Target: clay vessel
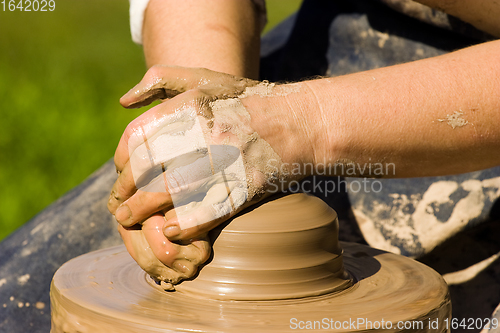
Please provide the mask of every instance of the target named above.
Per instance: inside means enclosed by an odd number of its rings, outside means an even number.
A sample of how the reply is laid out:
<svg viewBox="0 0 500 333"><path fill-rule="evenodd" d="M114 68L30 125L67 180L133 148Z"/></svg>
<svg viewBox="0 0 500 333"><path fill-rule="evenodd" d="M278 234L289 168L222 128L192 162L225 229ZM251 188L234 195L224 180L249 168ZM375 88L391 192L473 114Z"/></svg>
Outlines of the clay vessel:
<svg viewBox="0 0 500 333"><path fill-rule="evenodd" d="M294 194L274 200L237 217L226 226L213 242L213 258L192 281L185 281L175 288L179 291L213 299L240 300L262 300L299 298L320 295L345 289L350 286L352 281L344 269L342 251L337 239L338 231L338 221L336 213L319 198L302 194Z"/></svg>

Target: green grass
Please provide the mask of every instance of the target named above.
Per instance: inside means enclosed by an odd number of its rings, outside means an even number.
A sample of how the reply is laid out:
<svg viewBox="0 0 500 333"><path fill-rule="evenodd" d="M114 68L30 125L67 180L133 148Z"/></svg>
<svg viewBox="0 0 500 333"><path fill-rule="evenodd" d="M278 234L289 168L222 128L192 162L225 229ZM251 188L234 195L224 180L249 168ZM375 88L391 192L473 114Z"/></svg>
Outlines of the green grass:
<svg viewBox="0 0 500 333"><path fill-rule="evenodd" d="M0 3L0 240L5 237L67 191L77 185L112 156L121 134L128 123L141 112L122 109L118 103L119 97L141 79L145 69L141 48L130 41L128 22L128 1L120 0L56 0L56 10L52 12L4 12ZM298 8L301 0L268 0L269 22L265 32Z"/></svg>
<svg viewBox="0 0 500 333"><path fill-rule="evenodd" d="M303 0L266 0L266 5L268 13L268 22L263 32L264 35L267 32L280 22L291 14L298 10L302 1Z"/></svg>

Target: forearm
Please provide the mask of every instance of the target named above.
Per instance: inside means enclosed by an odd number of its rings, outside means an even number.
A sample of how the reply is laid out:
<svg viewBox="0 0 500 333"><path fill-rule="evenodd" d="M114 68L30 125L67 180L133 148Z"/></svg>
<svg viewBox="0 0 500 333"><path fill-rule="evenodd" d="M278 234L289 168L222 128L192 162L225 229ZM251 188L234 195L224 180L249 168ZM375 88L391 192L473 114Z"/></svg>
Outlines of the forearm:
<svg viewBox="0 0 500 333"><path fill-rule="evenodd" d="M384 176L409 177L439 175L466 172L500 165L500 42L491 42L438 57L390 67L334 78L306 81L298 84L298 92L289 94L286 98L278 96L271 98L272 102L262 99L256 101L267 105L267 114L253 111L254 126L272 146L277 148L285 163L298 162L314 162L318 168L324 163L332 165L339 162L353 162L360 165L380 163L394 163L396 173ZM461 121L449 122L450 115L460 116ZM277 136L272 129L285 131L284 137ZM251 101L246 103L251 110L257 106ZM287 139L295 132L301 139ZM286 126L282 124L295 121L301 122Z"/></svg>
<svg viewBox="0 0 500 333"><path fill-rule="evenodd" d="M493 0L442 0L415 0L418 2L433 8L441 10L451 15L455 16L479 29L499 38L500 36L500 3Z"/></svg>
<svg viewBox="0 0 500 333"><path fill-rule="evenodd" d="M196 0L151 0L146 10L143 29L143 42L146 61L148 68L156 64L171 65L190 67L202 67L217 71L244 77L257 78L258 74L260 35L257 13L252 2L248 0L218 0L214 1Z"/></svg>

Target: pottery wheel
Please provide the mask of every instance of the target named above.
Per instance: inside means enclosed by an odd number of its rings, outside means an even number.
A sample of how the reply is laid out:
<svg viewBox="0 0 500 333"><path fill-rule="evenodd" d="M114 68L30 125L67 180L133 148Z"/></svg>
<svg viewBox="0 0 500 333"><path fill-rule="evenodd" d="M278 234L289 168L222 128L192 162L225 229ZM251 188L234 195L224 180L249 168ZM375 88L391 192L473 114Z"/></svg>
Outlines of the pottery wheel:
<svg viewBox="0 0 500 333"><path fill-rule="evenodd" d="M231 243L231 224L233 233L240 234L241 228L250 228L243 235L259 230L258 222L248 224L245 219L240 223L235 223L237 217L219 236L214 244L214 257L195 280L181 283L175 292L167 292L158 287L128 254L124 245L89 253L67 262L56 272L51 287L52 333L67 332L261 332L292 331L316 322L318 330L359 331L370 329L388 331L447 331L442 322L451 315L451 305L447 287L442 277L430 268L411 259L354 243L338 243L334 234L334 244L309 240L307 245L296 244L305 253L314 253L324 259L298 260L299 264L285 274L277 274L283 269L277 261L275 270L257 257L248 272L254 279L248 278L246 272L238 273L243 266L231 265L211 271L210 266L223 262L231 262L231 255L220 249ZM319 216L311 221L316 227L293 231L281 240L286 246L276 252L290 250L289 241L297 240L297 233L334 226L338 223L336 219L325 225ZM305 201L316 212L319 199L301 196L280 199L284 209L291 201L295 205ZM280 208L272 202L261 206L245 216L270 209ZM277 232L276 223L258 237L266 239L265 232ZM440 325L434 330L429 329L429 322L439 321ZM247 296L262 291L262 295L274 295L273 297ZM322 208L324 216L332 213L330 208ZM269 271L269 274L251 275L259 271ZM218 272L225 278L219 279L212 276ZM251 293L241 292L248 287ZM245 240L237 242L245 247ZM293 297L286 297L286 289ZM326 249L331 255L321 254ZM230 271L236 267L236 273ZM223 254L219 259L217 253Z"/></svg>

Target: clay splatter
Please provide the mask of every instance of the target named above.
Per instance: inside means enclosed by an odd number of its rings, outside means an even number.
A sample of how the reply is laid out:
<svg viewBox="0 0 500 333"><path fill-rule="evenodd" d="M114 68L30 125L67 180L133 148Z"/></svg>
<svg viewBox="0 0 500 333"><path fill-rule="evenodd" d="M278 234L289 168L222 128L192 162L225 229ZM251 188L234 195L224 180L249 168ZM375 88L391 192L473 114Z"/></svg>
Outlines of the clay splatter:
<svg viewBox="0 0 500 333"><path fill-rule="evenodd" d="M423 195L391 194L392 204L374 201L372 212L368 217L362 206L353 206L353 212L367 241L371 246L399 254L403 248L406 255L414 256L429 252L439 244L441 240L450 237L464 228L472 220L480 215L487 200L492 201L500 196L500 177L483 180L471 179L459 183L454 181L439 181L432 184Z"/></svg>
<svg viewBox="0 0 500 333"><path fill-rule="evenodd" d="M18 277L17 280L18 284L22 286L23 285L27 283L30 278L30 275L29 274L25 274L25 275Z"/></svg>
<svg viewBox="0 0 500 333"><path fill-rule="evenodd" d="M462 127L468 124L469 122L463 118L461 118L464 112L460 111L455 111L452 115L447 115L446 119L438 119L439 122L442 122L447 121L447 124L451 126L454 129L458 127Z"/></svg>

